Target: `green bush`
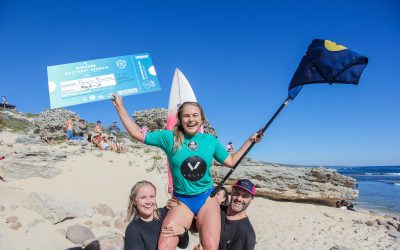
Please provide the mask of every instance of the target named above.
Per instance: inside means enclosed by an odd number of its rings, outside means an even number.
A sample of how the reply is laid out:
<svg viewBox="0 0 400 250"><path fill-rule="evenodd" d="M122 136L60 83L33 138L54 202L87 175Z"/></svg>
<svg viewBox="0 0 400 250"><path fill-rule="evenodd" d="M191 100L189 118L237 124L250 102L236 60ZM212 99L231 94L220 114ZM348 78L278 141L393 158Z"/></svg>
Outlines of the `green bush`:
<svg viewBox="0 0 400 250"><path fill-rule="evenodd" d="M29 121L23 120L18 119L9 117L9 118L5 120L3 118L3 127L7 128L13 131L14 132L21 132L29 130L33 128L34 127Z"/></svg>

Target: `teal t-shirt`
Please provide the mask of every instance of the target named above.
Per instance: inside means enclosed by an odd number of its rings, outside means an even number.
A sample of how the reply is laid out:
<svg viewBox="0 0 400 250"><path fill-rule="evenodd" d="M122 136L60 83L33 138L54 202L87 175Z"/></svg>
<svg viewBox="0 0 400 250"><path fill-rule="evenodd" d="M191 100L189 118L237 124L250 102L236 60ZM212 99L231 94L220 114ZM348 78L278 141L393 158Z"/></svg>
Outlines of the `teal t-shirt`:
<svg viewBox="0 0 400 250"><path fill-rule="evenodd" d="M176 152L173 151L173 132L169 130L158 130L160 131L148 132L144 141L145 144L161 147L167 155L173 181L174 191L179 194L186 195L196 195L204 192L213 186L213 183L210 169L214 158L222 164L228 156L229 154L218 140L213 136L209 134L196 133L194 136L185 136L185 137L182 147Z"/></svg>

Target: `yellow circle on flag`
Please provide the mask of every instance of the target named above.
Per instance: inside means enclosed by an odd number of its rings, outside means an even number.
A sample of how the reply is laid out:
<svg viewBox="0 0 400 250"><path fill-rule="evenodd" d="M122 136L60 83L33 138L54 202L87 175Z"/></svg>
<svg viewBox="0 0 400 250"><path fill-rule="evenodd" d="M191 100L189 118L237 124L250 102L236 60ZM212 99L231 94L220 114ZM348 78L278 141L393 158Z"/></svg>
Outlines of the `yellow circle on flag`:
<svg viewBox="0 0 400 250"><path fill-rule="evenodd" d="M339 51L347 49L347 48L341 45L336 44L336 43L329 40L325 40L324 43L325 48L330 51Z"/></svg>

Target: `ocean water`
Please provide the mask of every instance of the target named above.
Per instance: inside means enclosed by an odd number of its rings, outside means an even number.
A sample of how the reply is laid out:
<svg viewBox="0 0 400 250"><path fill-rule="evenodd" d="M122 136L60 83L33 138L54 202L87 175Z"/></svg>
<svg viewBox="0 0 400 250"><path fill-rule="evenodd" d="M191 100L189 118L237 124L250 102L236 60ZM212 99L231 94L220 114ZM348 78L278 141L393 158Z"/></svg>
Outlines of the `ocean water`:
<svg viewBox="0 0 400 250"><path fill-rule="evenodd" d="M400 216L400 166L369 166L367 167L335 167L338 173L355 178L357 181L356 189L359 189L359 198L353 202L356 210L359 209L368 210L389 215Z"/></svg>

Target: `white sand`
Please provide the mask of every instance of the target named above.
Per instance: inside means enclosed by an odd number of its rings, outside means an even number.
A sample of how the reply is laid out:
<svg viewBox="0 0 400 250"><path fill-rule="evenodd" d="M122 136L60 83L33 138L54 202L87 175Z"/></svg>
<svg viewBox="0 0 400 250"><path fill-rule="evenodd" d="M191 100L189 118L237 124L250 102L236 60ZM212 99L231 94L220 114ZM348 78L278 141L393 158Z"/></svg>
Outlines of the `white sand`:
<svg viewBox="0 0 400 250"><path fill-rule="evenodd" d="M83 203L90 207L100 204L106 204L113 209L116 214L126 210L128 197L131 188L137 181L148 180L154 183L158 190L158 206L163 206L168 198L165 191L167 183L167 174L156 171L149 172L145 170L154 164L153 153L146 153L142 150L136 153L118 154L105 151L102 157L95 156L94 152L87 152L81 155L70 156L66 161L57 163L57 167L63 169L63 173L51 179L38 178L10 181L6 183L0 181L0 204L6 208L0 215L0 249L52 249L65 249L75 245L63 237L59 231L65 229L69 225L91 220L98 223L105 219L97 215L92 218L79 218L65 221L56 225L50 223L37 214L22 207L22 200L32 192L41 192L49 194L59 201L73 201ZM328 249L336 245L340 245L353 249L400 249L400 243L388 235L383 227L367 226L364 222L384 217L367 212L355 212L318 205L289 202L279 202L256 197L248 210L248 214L256 231L257 239L256 249ZM5 221L8 216L17 216L22 227L17 230L10 229ZM92 229L98 237L108 232L117 231L112 227L102 227L98 225ZM0 136L0 141L6 142L12 142L15 136L11 134L2 132ZM198 238L191 236L190 250L198 242ZM11 205L19 205L15 210L11 210ZM11 150L2 145L0 150ZM75 146L69 146L66 150L71 151ZM14 149L23 145L15 144ZM113 223L110 217L109 222Z"/></svg>

